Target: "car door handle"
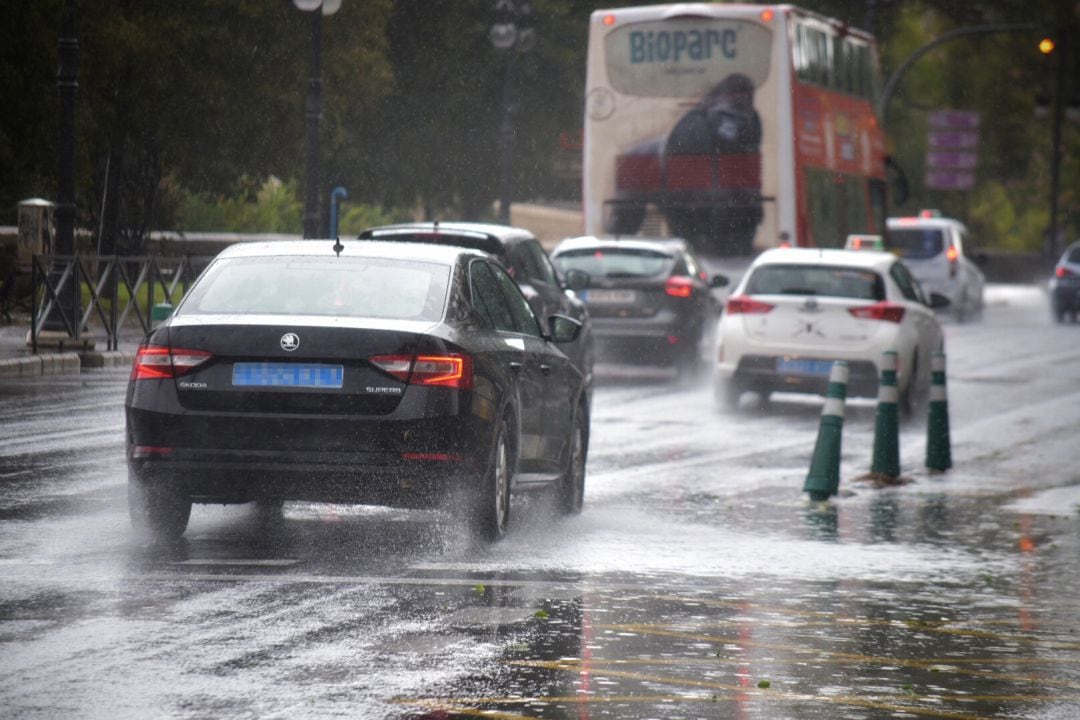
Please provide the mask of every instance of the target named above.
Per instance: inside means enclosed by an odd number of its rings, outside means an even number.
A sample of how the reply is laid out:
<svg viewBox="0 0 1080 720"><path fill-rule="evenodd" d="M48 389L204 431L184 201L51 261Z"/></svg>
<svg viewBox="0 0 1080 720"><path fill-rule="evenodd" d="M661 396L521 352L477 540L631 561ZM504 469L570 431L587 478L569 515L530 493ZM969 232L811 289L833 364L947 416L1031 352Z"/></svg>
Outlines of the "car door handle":
<svg viewBox="0 0 1080 720"><path fill-rule="evenodd" d="M520 373L523 367L523 363L514 361L513 361L508 364L511 371L515 373Z"/></svg>
<svg viewBox="0 0 1080 720"><path fill-rule="evenodd" d="M545 375L549 375L553 370L553 366L545 364L541 364L540 367L541 372Z"/></svg>

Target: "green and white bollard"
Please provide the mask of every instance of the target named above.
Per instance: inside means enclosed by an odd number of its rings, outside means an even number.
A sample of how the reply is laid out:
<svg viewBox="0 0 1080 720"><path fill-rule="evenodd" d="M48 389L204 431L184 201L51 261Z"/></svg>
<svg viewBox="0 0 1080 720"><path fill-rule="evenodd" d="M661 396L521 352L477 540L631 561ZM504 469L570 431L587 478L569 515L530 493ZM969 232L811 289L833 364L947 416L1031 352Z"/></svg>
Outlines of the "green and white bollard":
<svg viewBox="0 0 1080 720"><path fill-rule="evenodd" d="M899 440L899 397L897 379L898 355L896 351L887 351L883 354L879 386L878 401L875 419L875 430L871 474L884 479L894 479L900 477Z"/></svg>
<svg viewBox="0 0 1080 720"><path fill-rule="evenodd" d="M804 489L813 501L823 501L838 492L841 448L841 439L846 397L846 390L849 374L848 364L844 361L835 361L831 369L825 404L822 412L817 439L809 471L804 484Z"/></svg>
<svg viewBox="0 0 1080 720"><path fill-rule="evenodd" d="M944 472L952 467L951 446L946 387L946 358L943 352L937 351L932 356L932 378L929 402L927 447L925 464L928 469Z"/></svg>

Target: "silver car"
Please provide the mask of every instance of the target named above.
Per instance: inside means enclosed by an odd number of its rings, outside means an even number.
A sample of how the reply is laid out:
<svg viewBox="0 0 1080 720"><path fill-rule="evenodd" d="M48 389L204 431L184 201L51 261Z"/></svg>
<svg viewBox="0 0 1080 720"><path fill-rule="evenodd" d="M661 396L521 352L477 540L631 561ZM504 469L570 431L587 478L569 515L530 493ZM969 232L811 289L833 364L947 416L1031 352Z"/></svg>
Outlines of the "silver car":
<svg viewBox="0 0 1080 720"><path fill-rule="evenodd" d="M948 298L950 311L958 321L978 318L983 311L985 278L979 266L983 256L971 252L968 229L958 220L942 217L935 211L923 211L917 216L888 218L885 249L900 256L925 291L938 293Z"/></svg>

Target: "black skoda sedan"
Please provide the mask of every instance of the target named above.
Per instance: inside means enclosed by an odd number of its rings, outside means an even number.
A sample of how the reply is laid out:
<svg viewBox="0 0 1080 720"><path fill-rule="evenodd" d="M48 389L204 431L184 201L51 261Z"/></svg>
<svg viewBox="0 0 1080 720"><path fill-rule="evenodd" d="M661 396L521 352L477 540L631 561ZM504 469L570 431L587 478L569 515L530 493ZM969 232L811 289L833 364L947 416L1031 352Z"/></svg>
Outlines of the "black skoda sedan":
<svg viewBox="0 0 1080 720"><path fill-rule="evenodd" d="M417 244L312 240L234 245L215 258L168 320L149 334L138 351L125 399L130 516L137 531L159 539L177 538L185 531L193 503L259 503L263 511L274 512L287 500L461 508L483 539L496 540L506 533L511 491L553 487L561 511L576 514L582 506L589 425L582 374L558 347L575 340L581 324L558 314L539 322L515 282L490 255L468 249Z"/></svg>

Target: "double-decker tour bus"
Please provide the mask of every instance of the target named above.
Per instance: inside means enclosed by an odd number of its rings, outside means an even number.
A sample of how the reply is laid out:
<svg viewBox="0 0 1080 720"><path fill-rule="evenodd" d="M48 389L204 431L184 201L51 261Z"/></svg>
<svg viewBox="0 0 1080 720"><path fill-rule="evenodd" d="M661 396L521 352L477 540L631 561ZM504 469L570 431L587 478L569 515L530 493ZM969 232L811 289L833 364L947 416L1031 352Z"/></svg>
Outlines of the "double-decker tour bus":
<svg viewBox="0 0 1080 720"><path fill-rule="evenodd" d="M781 244L816 247L842 247L848 234L884 232L886 181L884 137L873 106L878 84L876 46L872 36L832 19L789 5L683 3L598 10L590 16L583 159L583 204L585 233L596 235L671 235L685 237L705 253L732 255Z"/></svg>

